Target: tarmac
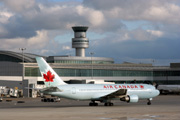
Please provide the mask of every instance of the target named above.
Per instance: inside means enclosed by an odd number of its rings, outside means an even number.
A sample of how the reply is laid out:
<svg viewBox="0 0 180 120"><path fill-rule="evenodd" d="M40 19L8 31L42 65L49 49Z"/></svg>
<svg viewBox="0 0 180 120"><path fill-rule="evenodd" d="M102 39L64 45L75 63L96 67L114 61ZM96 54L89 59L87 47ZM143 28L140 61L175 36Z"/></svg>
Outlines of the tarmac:
<svg viewBox="0 0 180 120"><path fill-rule="evenodd" d="M0 102L0 120L179 120L180 118L180 95L161 95L155 98L154 98L151 105L147 105L147 101L145 100L141 100L137 103L128 103L116 100L117 101L112 101L114 104L114 106L104 106L104 104L99 102L99 106L89 106L89 101L79 101L63 99L63 97L60 102L41 102L41 98L4 98L2 102Z"/></svg>

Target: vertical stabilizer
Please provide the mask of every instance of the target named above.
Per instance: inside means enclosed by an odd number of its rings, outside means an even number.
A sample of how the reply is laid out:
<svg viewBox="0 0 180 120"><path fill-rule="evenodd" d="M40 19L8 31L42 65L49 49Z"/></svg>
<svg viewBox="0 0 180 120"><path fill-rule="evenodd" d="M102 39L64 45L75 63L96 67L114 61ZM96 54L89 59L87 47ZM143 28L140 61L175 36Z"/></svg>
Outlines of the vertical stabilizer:
<svg viewBox="0 0 180 120"><path fill-rule="evenodd" d="M58 75L49 65L42 57L36 57L36 60L38 64L41 74L44 79L46 87L57 87L55 86L66 84Z"/></svg>

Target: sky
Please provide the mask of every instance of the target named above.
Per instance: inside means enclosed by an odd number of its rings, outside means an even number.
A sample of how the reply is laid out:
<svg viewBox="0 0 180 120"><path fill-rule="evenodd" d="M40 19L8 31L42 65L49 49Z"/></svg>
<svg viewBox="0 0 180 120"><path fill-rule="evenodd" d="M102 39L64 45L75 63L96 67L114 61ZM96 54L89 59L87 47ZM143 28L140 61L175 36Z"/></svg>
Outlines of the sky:
<svg viewBox="0 0 180 120"><path fill-rule="evenodd" d="M169 66L169 63L180 62L180 0L0 0L0 50L6 50L20 52L18 48L26 48L25 52L48 56L59 55L68 55L75 56L75 49L72 48L71 43L74 33L71 27L74 26L89 26L87 33L87 37L89 40L89 48L86 49L86 56L90 56L88 52L95 52L94 57L113 57L116 63L130 62L135 63L151 63L158 66Z"/></svg>

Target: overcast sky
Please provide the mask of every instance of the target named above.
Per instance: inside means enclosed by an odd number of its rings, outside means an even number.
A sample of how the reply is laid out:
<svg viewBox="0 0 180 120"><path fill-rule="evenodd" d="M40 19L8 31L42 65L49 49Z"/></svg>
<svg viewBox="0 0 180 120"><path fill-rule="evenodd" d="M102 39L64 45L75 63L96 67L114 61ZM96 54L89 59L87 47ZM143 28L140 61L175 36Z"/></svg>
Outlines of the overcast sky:
<svg viewBox="0 0 180 120"><path fill-rule="evenodd" d="M27 52L42 55L70 55L75 56L75 50L71 48L71 40L74 36L73 31L71 27L77 25L82 25L89 26L87 33L90 43L89 47L86 51L86 56L90 56L88 52L94 52L96 57L112 57L118 63L126 62L143 63L152 63L155 65L168 65L172 62L180 62L180 0L65 0L0 0L0 50L7 50L19 52L19 47L25 47Z"/></svg>

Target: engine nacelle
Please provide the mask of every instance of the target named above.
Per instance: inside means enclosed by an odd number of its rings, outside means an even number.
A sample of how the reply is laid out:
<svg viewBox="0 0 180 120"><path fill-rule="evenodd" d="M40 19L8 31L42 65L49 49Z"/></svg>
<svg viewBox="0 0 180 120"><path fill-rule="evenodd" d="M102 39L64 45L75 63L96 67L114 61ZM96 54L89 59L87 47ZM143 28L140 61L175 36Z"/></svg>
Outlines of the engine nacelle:
<svg viewBox="0 0 180 120"><path fill-rule="evenodd" d="M129 95L127 96L119 99L122 101L131 102L138 102L139 99L137 95Z"/></svg>

